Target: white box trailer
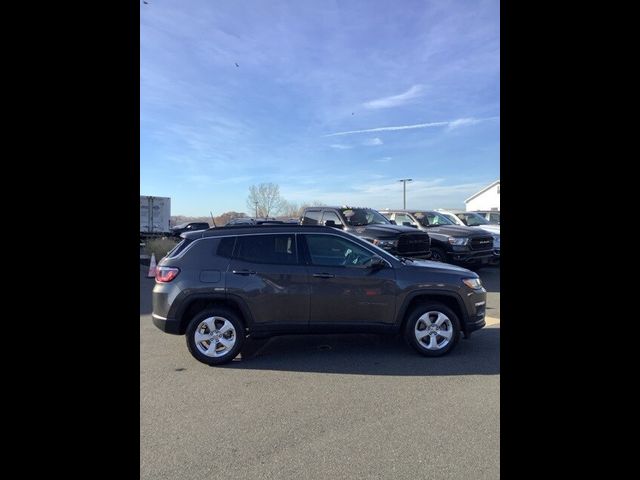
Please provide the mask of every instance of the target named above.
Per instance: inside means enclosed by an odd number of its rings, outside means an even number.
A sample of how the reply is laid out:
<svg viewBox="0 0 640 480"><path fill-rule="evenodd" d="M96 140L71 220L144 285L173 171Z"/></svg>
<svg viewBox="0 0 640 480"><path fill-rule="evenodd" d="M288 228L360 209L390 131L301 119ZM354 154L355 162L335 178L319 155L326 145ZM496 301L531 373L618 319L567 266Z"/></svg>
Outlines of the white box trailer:
<svg viewBox="0 0 640 480"><path fill-rule="evenodd" d="M146 196L140 195L140 234L152 234L167 233L170 231L171 199L168 197Z"/></svg>

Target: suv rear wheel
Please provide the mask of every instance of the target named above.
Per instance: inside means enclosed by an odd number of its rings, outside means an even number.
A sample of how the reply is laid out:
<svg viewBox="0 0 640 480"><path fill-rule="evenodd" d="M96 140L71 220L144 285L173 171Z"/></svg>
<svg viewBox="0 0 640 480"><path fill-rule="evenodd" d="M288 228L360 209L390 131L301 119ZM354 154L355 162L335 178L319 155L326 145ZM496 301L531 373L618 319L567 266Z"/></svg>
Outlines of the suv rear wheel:
<svg viewBox="0 0 640 480"><path fill-rule="evenodd" d="M203 363L210 365L219 365L227 363L237 356L243 345L245 338L244 326L236 314L225 308L216 308L202 311L191 320L186 330L186 340L188 349L194 358Z"/></svg>
<svg viewBox="0 0 640 480"><path fill-rule="evenodd" d="M452 350L460 338L460 323L458 317L451 309L440 303L434 302L417 305L410 314L405 327L405 340L422 355L433 357L443 355Z"/></svg>

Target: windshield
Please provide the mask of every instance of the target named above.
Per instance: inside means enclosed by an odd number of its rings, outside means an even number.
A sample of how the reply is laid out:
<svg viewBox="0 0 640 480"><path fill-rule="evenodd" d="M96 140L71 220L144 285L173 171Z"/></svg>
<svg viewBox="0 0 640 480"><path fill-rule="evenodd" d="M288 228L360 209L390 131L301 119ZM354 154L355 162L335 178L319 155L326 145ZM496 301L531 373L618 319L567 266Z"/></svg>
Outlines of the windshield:
<svg viewBox="0 0 640 480"><path fill-rule="evenodd" d="M387 225L392 223L381 214L374 210L368 209L359 209L342 209L341 211L346 220L347 224L351 226L362 226L372 224L383 224Z"/></svg>
<svg viewBox="0 0 640 480"><path fill-rule="evenodd" d="M455 224L449 219L440 213L434 212L417 212L413 214L414 218L419 221L422 226L427 227L431 226L450 225Z"/></svg>
<svg viewBox="0 0 640 480"><path fill-rule="evenodd" d="M491 223L480 215L475 213L459 213L458 216L467 226L472 226L487 225Z"/></svg>

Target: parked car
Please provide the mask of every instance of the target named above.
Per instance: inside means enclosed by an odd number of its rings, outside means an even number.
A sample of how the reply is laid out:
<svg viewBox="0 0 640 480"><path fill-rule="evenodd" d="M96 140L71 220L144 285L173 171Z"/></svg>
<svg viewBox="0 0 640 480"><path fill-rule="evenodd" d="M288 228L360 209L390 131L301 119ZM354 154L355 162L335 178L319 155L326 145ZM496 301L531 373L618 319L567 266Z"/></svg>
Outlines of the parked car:
<svg viewBox="0 0 640 480"><path fill-rule="evenodd" d="M405 226L396 225L374 209L347 206L337 207L322 206L305 208L301 218L301 225L321 225L330 226L351 233L364 239L395 255L422 258L430 258L430 240L427 234Z"/></svg>
<svg viewBox="0 0 640 480"><path fill-rule="evenodd" d="M427 210L384 210L380 211L385 217L399 225L409 226L426 232L431 240L431 260L477 267L490 263L494 259L493 235L481 230L455 224L439 212Z"/></svg>
<svg viewBox="0 0 640 480"><path fill-rule="evenodd" d="M481 216L491 224L500 224L500 211L496 211L492 210L488 211L486 210L484 211L473 211L473 213L475 213Z"/></svg>
<svg viewBox="0 0 640 480"><path fill-rule="evenodd" d="M471 212L457 211L449 211L438 209L436 211L458 225L463 226L467 226L481 229L492 233L494 238L494 257L491 263L500 264L500 225L491 224L481 216Z"/></svg>
<svg viewBox="0 0 640 480"><path fill-rule="evenodd" d="M377 333L387 335L403 334L406 341L418 352L426 356L443 356L455 347L461 334L467 337L474 331L485 326L486 293L477 274L464 268L437 262L397 257L361 238L338 229L329 227L281 224L256 227L231 226L183 234L183 241L159 262L153 292L152 322L165 333L185 335L188 351L199 361L213 366L229 362L240 352L246 337L262 338L282 334L326 333Z"/></svg>
<svg viewBox="0 0 640 480"><path fill-rule="evenodd" d="M175 226L171 228L171 236L179 237L182 233L187 232L210 229L210 225L206 222L188 222Z"/></svg>

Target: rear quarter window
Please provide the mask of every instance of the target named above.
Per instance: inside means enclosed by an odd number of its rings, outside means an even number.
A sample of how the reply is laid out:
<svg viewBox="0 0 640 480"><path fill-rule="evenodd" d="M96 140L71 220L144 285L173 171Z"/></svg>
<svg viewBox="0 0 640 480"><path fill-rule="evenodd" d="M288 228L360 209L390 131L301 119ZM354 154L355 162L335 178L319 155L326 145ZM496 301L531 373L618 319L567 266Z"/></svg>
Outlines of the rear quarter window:
<svg viewBox="0 0 640 480"><path fill-rule="evenodd" d="M182 252L193 240L189 239L184 239L176 245L167 255L167 258L172 258L176 256Z"/></svg>

